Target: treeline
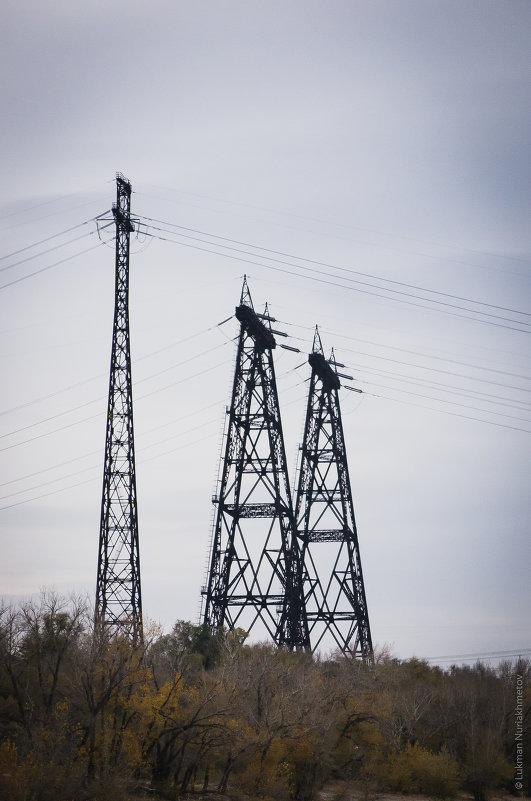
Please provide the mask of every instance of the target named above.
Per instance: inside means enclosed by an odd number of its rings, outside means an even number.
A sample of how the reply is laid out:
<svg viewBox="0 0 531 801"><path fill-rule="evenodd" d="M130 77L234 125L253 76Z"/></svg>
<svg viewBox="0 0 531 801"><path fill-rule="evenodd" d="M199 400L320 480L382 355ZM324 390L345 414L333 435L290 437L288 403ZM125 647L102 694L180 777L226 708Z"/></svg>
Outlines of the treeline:
<svg viewBox="0 0 531 801"><path fill-rule="evenodd" d="M280 651L269 645L246 645L244 631L219 634L179 621L169 635L156 630L146 633L144 647L134 649L125 640L98 641L93 635L86 605L44 594L39 602L0 609L0 798L12 801L122 801L135 795L176 799L187 793L226 793L235 798L312 801L327 782L337 781L366 791L422 792L442 799L469 790L480 801L499 788L515 792L517 685L529 688L530 662L505 663L494 669L479 663L472 667L455 666L445 671L418 660L401 661L381 653L373 669L340 656L326 660ZM530 698L528 688L523 698L523 737L528 752L523 761L529 765ZM524 792L529 790L529 768Z"/></svg>

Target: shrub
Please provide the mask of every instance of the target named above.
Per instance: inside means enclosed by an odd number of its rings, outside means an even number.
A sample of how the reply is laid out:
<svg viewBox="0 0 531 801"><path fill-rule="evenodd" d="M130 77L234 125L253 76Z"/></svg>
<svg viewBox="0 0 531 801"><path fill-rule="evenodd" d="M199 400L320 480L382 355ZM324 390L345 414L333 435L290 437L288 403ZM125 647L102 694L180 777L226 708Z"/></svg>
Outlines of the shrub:
<svg viewBox="0 0 531 801"><path fill-rule="evenodd" d="M395 791L415 793L425 793L440 799L455 797L460 788L461 778L458 764L444 748L440 753L435 754L417 745L408 744L405 749L389 756L382 766L382 781L383 789Z"/></svg>

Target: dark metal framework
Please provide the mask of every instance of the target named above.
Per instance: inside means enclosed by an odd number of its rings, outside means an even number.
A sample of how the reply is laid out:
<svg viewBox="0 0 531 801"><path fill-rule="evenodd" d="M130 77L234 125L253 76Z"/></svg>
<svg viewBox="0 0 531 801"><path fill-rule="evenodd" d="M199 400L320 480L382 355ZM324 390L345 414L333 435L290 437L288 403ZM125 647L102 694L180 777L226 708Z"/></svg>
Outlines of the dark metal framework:
<svg viewBox="0 0 531 801"><path fill-rule="evenodd" d="M134 227L130 217L131 185L122 175L116 174L117 200L112 209L116 228L115 301L106 437L95 611L95 628L102 633L122 634L134 641L142 641L142 615L133 420L133 411L128 302L129 298L129 239Z"/></svg>
<svg viewBox="0 0 531 801"><path fill-rule="evenodd" d="M204 624L210 627L232 629L239 627L272 638L277 645L292 649L309 647L309 640L302 596L300 564L272 353L276 343L269 315L255 313L245 278L240 303L236 310L240 330L231 404L228 414L225 451L218 493L213 499L217 509L211 547L208 583L202 590L204 601Z"/></svg>
<svg viewBox="0 0 531 801"><path fill-rule="evenodd" d="M330 360L325 359L319 334L316 328L312 353L307 358L312 368L295 506L295 512L301 549L305 605L312 650L324 645L334 645L347 655L371 662L373 652L346 453L339 401L340 375L336 368L341 365L334 361L333 351Z"/></svg>

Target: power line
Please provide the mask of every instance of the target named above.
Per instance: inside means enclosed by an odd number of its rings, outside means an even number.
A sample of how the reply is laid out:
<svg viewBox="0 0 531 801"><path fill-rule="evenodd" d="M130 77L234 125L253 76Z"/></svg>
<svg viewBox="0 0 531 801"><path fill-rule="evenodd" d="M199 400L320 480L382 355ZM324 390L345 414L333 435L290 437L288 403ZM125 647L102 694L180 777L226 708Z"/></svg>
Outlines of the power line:
<svg viewBox="0 0 531 801"><path fill-rule="evenodd" d="M367 372L372 373L378 376L388 377L393 380L418 386L423 386L475 400L484 400L490 403L525 412L531 411L531 402L519 401L509 398L491 394L472 389L465 390L465 388L433 381L416 379L412 376L405 376L399 373L372 368L365 366L361 367L349 368L357 370L366 374ZM527 405L530 409L522 408Z"/></svg>
<svg viewBox="0 0 531 801"><path fill-rule="evenodd" d="M362 373L366 371L381 375L386 375L396 380L423 386L433 386L450 393L469 397L480 396L493 403L526 412L522 406L531 406L531 402L497 395L466 387L445 384L431 380L424 381L417 377L370 367L363 365L349 367ZM451 371L440 370L426 365L392 359L376 354L371 354L344 347L343 350L347 352L373 359L380 359L421 370L428 370L474 382L480 382L528 393L529 389L509 385ZM445 362L467 366L477 370L481 370L515 377L531 381L530 377L505 371L444 358L406 349L360 339L332 332L322 328L321 330L331 334L332 336L349 340L358 341L384 348L417 355L423 358L434 359ZM291 326L314 331L313 327L292 324L280 320L283 326ZM450 392L455 389L455 393Z"/></svg>
<svg viewBox="0 0 531 801"><path fill-rule="evenodd" d="M106 375L102 373L97 375L96 375L55 391L44 396L39 397L2 411L0 411L0 417L14 412L35 404L48 400L66 392L67 392L85 385Z"/></svg>
<svg viewBox="0 0 531 801"><path fill-rule="evenodd" d="M517 658L531 654L531 647L526 647L521 649L502 650L490 652L486 652L467 654L457 654L429 657L424 657L428 661L447 661L455 659L461 659L466 660L486 658L485 659L501 658L505 657L510 658Z"/></svg>
<svg viewBox="0 0 531 801"><path fill-rule="evenodd" d="M44 473L48 473L52 470L54 470L72 463L96 455L102 451L98 449L84 454L44 468L33 472L2 483L0 483L0 486L7 486L11 484L17 483Z"/></svg>
<svg viewBox="0 0 531 801"><path fill-rule="evenodd" d="M39 500L43 498L47 497L67 491L97 480L101 480L100 476L89 479L85 479L72 485L54 490L22 501L20 501L0 507L0 511L2 511ZM207 435L193 441L153 456L143 461L147 462L162 457L178 450L184 450L195 445L200 442L211 438L211 435Z"/></svg>
<svg viewBox="0 0 531 801"><path fill-rule="evenodd" d="M184 227L176 224L163 221L141 215L141 219L166 225L185 231L220 240L224 242L228 242L272 254L318 266L327 268L341 272L387 283L406 288L428 293L485 307L522 315L531 317L531 313L524 312L510 308L473 299L400 281L385 278L349 268L340 267L331 263L310 259L293 254L268 248L239 240L236 240L196 229ZM171 233L173 232L154 226L149 226L156 230ZM219 247L226 247L218 243L207 242L207 244L212 244ZM189 237L185 234L181 234L177 233L178 236L194 239L196 237ZM428 298L420 298L431 302L435 302ZM305 269L302 265L292 265L290 266L296 266ZM279 263L285 264L286 262L278 259ZM387 291L393 291L382 287L381 288ZM476 312L480 315L484 312ZM467 309L462 310L472 311ZM323 271L316 271L320 273Z"/></svg>
<svg viewBox="0 0 531 801"><path fill-rule="evenodd" d="M95 455L100 453L100 449L98 449L47 467L2 483L0 483L0 487L7 486L51 471L75 462ZM150 428L139 433L140 438L146 435L167 427L183 420L201 413L219 405L219 402L215 402L185 415L179 416L159 425ZM151 447L153 443L144 447Z"/></svg>
<svg viewBox="0 0 531 801"><path fill-rule="evenodd" d="M101 465L93 465L70 473L64 476L60 476L45 482L20 490L12 492L0 497L0 502L16 496L42 488L63 480L72 478L75 476L97 469L101 469Z"/></svg>
<svg viewBox="0 0 531 801"><path fill-rule="evenodd" d="M31 255L12 264L0 268L0 272L6 271L32 260L48 254L68 245L92 235L95 232L86 232L65 242L56 245L38 253ZM110 227L111 223L109 223L105 228Z"/></svg>
<svg viewBox="0 0 531 801"><path fill-rule="evenodd" d="M92 251L101 246L102 242L99 242L93 246L63 259L45 267L0 286L0 290L5 289L37 275L45 272L68 261ZM91 232L87 235L92 235L96 232Z"/></svg>
<svg viewBox="0 0 531 801"><path fill-rule="evenodd" d="M99 466L95 465L68 474L37 485L13 492L1 497L0 501L47 486L61 480L73 477L97 468ZM89 453L43 469L3 483L0 486L6 486L35 476L66 465L78 460L84 458L94 455L100 451L93 451ZM198 425L173 435L167 436L163 439L145 445L140 448L140 452L164 443L211 424L220 422L217 418L211 420L205 421ZM181 420L194 416L220 404L217 400L216 402L207 406L163 424L153 427L147 431L141 433L145 434L151 433ZM291 368L277 376L279 379L291 374L295 368ZM174 448L159 455L165 455L174 451ZM158 457L150 457L147 461Z"/></svg>
<svg viewBox="0 0 531 801"><path fill-rule="evenodd" d="M486 324L500 328L516 331L520 333L529 333L528 329L515 327L517 325L531 325L525 322L512 320L469 309L465 310L473 314L479 314L502 320L506 319L515 325L508 325L498 322L448 311L447 309L435 308L408 300L387 295L338 282L310 275L306 275L284 268L230 254L171 239L146 232L146 236L204 252L252 265L279 272L330 286L336 287L387 300L391 300L429 311L434 311L457 318ZM427 303L434 303L460 309L452 304L447 304L428 298L417 298ZM395 294L406 295L408 293L401 293L396 290L391 290L384 287L378 288ZM215 247L227 247L216 243L204 242ZM362 285L364 283L351 279L344 279ZM287 265L309 270L299 265L293 265L286 263ZM321 271L312 270L320 273L327 275ZM332 275L329 277L338 278L338 276ZM408 297L417 297L412 294ZM256 256L251 253L247 255ZM281 261L276 259L272 261Z"/></svg>
<svg viewBox="0 0 531 801"><path fill-rule="evenodd" d="M0 230L5 231L20 227L24 225L32 225L45 219L56 216L58 214L64 214L64 210L57 210L41 217L30 219L26 219L12 225L6 226ZM93 200L84 202L75 206L69 206L69 212L91 205L96 205L94 204L100 200Z"/></svg>
<svg viewBox="0 0 531 801"><path fill-rule="evenodd" d="M0 452L6 451L37 440L71 428L94 419L102 416L99 411L98 413L59 427L50 431L39 434L17 443L16 443L0 448Z"/></svg>
<svg viewBox="0 0 531 801"><path fill-rule="evenodd" d="M100 412L96 414L89 416L44 433L32 437L14 444L0 448L0 452L12 449L31 442L51 435L76 426L94 419L100 416ZM158 393L174 387L194 378L216 369L229 363L225 361L216 364L199 372L176 381L147 393L136 397L134 401L139 401ZM82 405L87 405L100 401L104 398L101 397ZM165 370L160 372L166 372Z"/></svg>
<svg viewBox="0 0 531 801"><path fill-rule="evenodd" d="M53 495L72 489L97 480L101 480L100 476L92 479L86 479L69 486L39 495L23 501L19 501L2 507L0 507L0 511L2 511L32 502Z"/></svg>
<svg viewBox="0 0 531 801"><path fill-rule="evenodd" d="M513 419L525 422L522 418L486 409L481 409L442 398L436 398L412 392L396 387L391 387L366 380L359 379L360 383L391 390L434 401L440 403L458 406L476 411L484 412L490 414L500 415L508 419ZM15 434L66 415L97 402L102 401L103 395L92 400L71 408L65 411L12 431L6 433L0 436L1 438ZM136 382L137 384L145 382L185 364L211 352L227 344L223 343L220 345L215 346L185 360L177 363L154 373ZM61 431L63 430L93 419L99 415L92 415L78 421L42 434L0 449L0 451L9 449ZM384 357L370 355L372 354L360 354L372 358L379 358L408 365L418 369L425 369L446 374L454 375L467 378L461 374L448 372L425 366L412 364ZM144 395L139 396L136 400L141 400L159 392L172 387L181 382L179 381L153 391ZM410 377L399 376L397 379L393 378L393 380L397 380L422 386L422 382L416 382ZM496 396L488 396L488 393L481 393L477 392L487 397L487 402L494 402L500 405L508 405L497 399ZM447 388L439 384L443 391L451 394L462 395L469 397L471 396L459 391L453 393L451 388ZM505 385L483 379L476 378L472 380L492 383L501 386ZM187 380L200 375L207 371L202 371L182 380ZM480 421L498 425L502 425L491 421L482 420ZM371 370L371 368L360 367L362 368L356 368L362 370L366 369ZM510 406L524 411L526 410L519 407ZM209 329L205 329L205 331L211 330L218 326L214 326ZM515 429L520 430L527 432L527 429ZM516 389L521 389L523 388L510 387ZM506 426L509 428L515 428L512 426ZM359 353L356 350L351 352ZM531 390L521 390L528 392ZM442 410L432 410L436 412ZM376 396L380 398L385 396ZM478 418L469 418L476 420ZM209 370L215 368L207 368ZM430 382L427 382L428 387ZM389 374L393 377L392 373Z"/></svg>
<svg viewBox="0 0 531 801"><path fill-rule="evenodd" d="M421 244L468 252L473 254L490 256L522 262L527 264L529 260L513 255L475 249L464 246L460 246L420 239L396 233L390 234L384 231L350 224L346 225L333 220L326 220L283 211L282 216L287 214L292 217L303 221L328 225L343 229L361 231L365 233L371 233L400 239ZM277 214L276 210L237 201L231 201L206 195L178 190L181 194L190 195L195 198L211 200L230 205L242 206L260 211ZM398 248L380 244L374 247L405 252ZM450 258L452 262L469 266L478 266L463 261ZM146 196L161 197L137 191L135 194ZM155 188L165 188L171 191L176 191L169 187L160 187L151 184ZM419 255L426 255L431 258L435 257L415 251L410 251Z"/></svg>
<svg viewBox="0 0 531 801"><path fill-rule="evenodd" d="M1 416L14 412L43 401L48 400L59 395L72 390L103 377L106 373L101 373L96 375L43 396L34 399L2 411L0 411ZM139 362L191 340L213 330L219 326L211 326L207 328L195 333L155 350L134 359L132 363L135 365Z"/></svg>
<svg viewBox="0 0 531 801"><path fill-rule="evenodd" d="M444 375L448 375L490 385L502 387L506 389L512 389L521 392L530 393L531 389L502 383L483 378L468 376L464 374L424 365L417 364L380 355L371 354L364 352L348 348L344 348L345 351L369 358L378 359L396 364L412 367L421 370L426 370Z"/></svg>
<svg viewBox="0 0 531 801"><path fill-rule="evenodd" d="M0 497L0 502L16 496L39 489L62 480L72 478L75 476L97 469L101 469L101 464L87 467L77 471L71 472L66 475L55 478L24 489L12 492ZM139 449L140 453L148 449L186 435L191 432L219 422L218 418L205 421L198 425L162 439L146 445ZM148 461L155 457L150 457L150 459L143 461ZM48 472L48 470L40 471L41 472Z"/></svg>
<svg viewBox="0 0 531 801"><path fill-rule="evenodd" d="M100 396L100 397L90 400L59 413L48 417L11 431L0 435L0 439L14 435L38 426L42 424L59 418L86 407L102 400L106 396ZM91 419L90 417L85 419Z"/></svg>
<svg viewBox="0 0 531 801"><path fill-rule="evenodd" d="M327 267L347 273L359 275L383 282L393 283L393 284L419 290L423 292L428 292L454 299L462 300L466 302L506 311L512 312L516 314L524 314L528 317L527 313L507 308L508 307L497 306L472 299L433 290L426 289L426 288L389 279L383 279L377 276L374 276L367 273L363 273L345 268L338 267L334 265L314 260L307 259L303 257L299 257L283 252L261 247L237 240L233 240L226 237L221 237L217 235L204 232L197 229L192 229L177 225L173 223L169 223L151 218L143 216L142 219L154 222L158 222L164 225L168 225L181 230L190 231L194 233L197 233L203 236L211 236L217 239L237 244L241 244L247 247L250 247L264 251L266 253L271 253L296 259L309 263ZM384 360L399 364L403 364L417 369L428 370L448 375L452 375L469 380L478 381L519 391L527 392L527 390L522 387L513 386L491 381L485 379L468 376L462 374L449 371L441 370L428 366L392 359L388 357L360 352L358 351L352 350L355 354L371 358L384 359ZM456 360L444 359L441 357L433 356L429 356L426 354L419 353L418 351L412 351L388 345L377 345L381 347L387 347L404 352L410 353L424 357L431 358L458 364L480 370L485 370L510 376L515 375L507 371L497 370L495 368L483 367L464 362L460 362ZM21 249L19 251L15 251L9 255L14 255L51 240L56 237L87 224L92 220L87 220L62 232L50 236L39 242ZM94 400L73 408L62 413L45 419L16 430L17 431L10 432L11 434L19 432L61 416L63 414L67 414L78 409L97 401L98 399ZM75 257L96 248L91 248L60 261L53 265L49 265L42 269L7 284L0 288L4 288L27 278L45 271L56 265ZM508 398L504 399L487 393L482 393L478 390L468 390L477 395L482 395L489 402L496 403L499 405L507 405L508 408L521 409L517 406L510 406L503 403L503 400L509 400ZM454 405L460 405L467 408L488 413L501 414L497 412L490 412L486 409L477 409L474 407L467 406L466 404L457 404L452 401L420 395L419 393L406 393L413 395L435 401L439 403L448 403ZM445 387L441 384L438 385L443 391L452 394L460 395L466 397L472 397L474 396L461 391L464 388L450 387ZM406 383L411 383L422 386L422 382L418 381L416 383L412 376L405 377L399 374L395 374L388 372L392 379L398 381L402 381ZM170 370L175 368L170 366L159 372L145 378L138 382L145 381ZM156 237L151 234L147 234L164 241L168 241L187 246L186 243L176 242L173 240L168 240L163 237ZM383 388L405 393L407 391L396 387L393 388L384 386ZM52 393L44 398L45 399L60 393L66 390L60 390L56 393ZM13 407L16 409L21 408L32 403L33 402L27 402L26 404L22 404L18 407ZM218 247L226 247L226 246L215 243L206 242L205 244L213 244ZM414 296L423 301L431 301L431 299ZM164 347L153 353L156 353L164 350L172 346L164 346ZM529 380L527 376L518 375L517 377L525 380ZM523 419L508 415L504 415L509 418L522 420ZM353 337L346 337L343 335L337 335L335 336L340 336L347 339L357 339ZM438 382L424 382L429 387L430 383L437 385ZM333 284L345 288L352 288L341 284ZM66 389L72 388L86 382L80 382L76 385L72 385L74 386ZM78 422L83 422L94 418L90 417ZM9 267L13 267L17 265L15 264L1 269L9 269ZM295 265L287 265L296 267L301 269L301 265ZM499 315L488 315L498 319ZM360 368L371 370L375 372L374 368ZM336 278L337 276L328 273L324 273ZM395 291L393 290L389 290L383 286L384 291ZM82 236L91 235L95 232L91 232ZM269 265L260 264L259 266L269 267ZM522 405L525 401L516 401ZM304 277L306 276L301 276L296 273L292 273L300 277ZM160 390L156 390L154 392L163 391L164 387ZM190 338L188 337L180 341L185 341ZM486 314L482 312L473 312L475 313ZM155 227L153 226L157 230L164 230ZM374 386L381 386L383 385L374 384ZM180 236L187 236L182 234L177 234ZM225 255L227 254L221 253L217 255ZM372 383L368 381L364 383L370 384ZM283 263L281 260L274 260ZM313 280L321 280L319 279L314 279L310 276ZM428 307L421 306L421 308L426 308ZM471 311L473 310L466 309L466 311ZM153 393L148 393L148 395L155 394ZM448 306L453 304L444 304ZM143 356L142 358L147 358L147 356ZM60 247L63 245L59 245L56 247ZM40 256L44 254L36 254ZM247 254L251 256L255 254ZM306 268L302 267L302 269L310 269ZM380 295L378 297L386 297ZM55 429L59 431L63 429ZM56 432L48 432L52 434ZM9 436L5 434L1 436ZM17 443L21 445L25 443ZM476 319L474 318L466 318L469 319ZM369 343L372 344L379 344L377 343ZM484 422L491 422L489 421L481 421ZM8 258L6 256L1 258ZM316 271L321 273L323 271ZM455 392L451 393L453 389ZM47 436L46 435L39 435L41 436ZM258 264L260 263L256 262L254 263ZM526 410L522 409L520 410L524 411ZM502 319L507 319L505 318L499 318ZM169 385L174 386L175 384ZM46 253L50 251L45 251ZM266 256L265 258L270 258Z"/></svg>
<svg viewBox="0 0 531 801"><path fill-rule="evenodd" d="M193 361L196 359L226 346L228 342L223 342L219 344L207 349L176 364L169 366L150 375L136 381L137 385L145 382L159 376L171 371L178 367Z"/></svg>
<svg viewBox="0 0 531 801"><path fill-rule="evenodd" d="M470 415L466 415L444 409L434 409L433 407L415 403L401 399L365 391L364 394L370 396L410 406L440 413L490 425L510 430L519 431L526 433L531 433L531 430L505 424L494 421L474 417ZM436 402L445 402L436 399ZM407 393L413 395L416 393Z"/></svg>
<svg viewBox="0 0 531 801"><path fill-rule="evenodd" d="M95 221L93 220L97 219L93 217L78 224L43 239L37 242L7 254L0 256L0 260L4 260L13 256L18 255L21 253L39 246L60 236L62 236L88 224ZM1 268L1 271L10 268Z"/></svg>
<svg viewBox="0 0 531 801"><path fill-rule="evenodd" d="M159 392L163 392L187 381L205 374L220 367L230 363L231 360L225 360L224 362L220 362L210 367L172 383L159 388L136 398L137 401L151 396Z"/></svg>
<svg viewBox="0 0 531 801"><path fill-rule="evenodd" d="M426 381L414 377L376 369L362 365L351 368L361 372L365 371L384 374L406 383L415 383L428 386L434 385L451 394L472 396L479 395L491 402L526 412L522 406L530 406L529 402L512 398L502 397L474 389L444 384L440 382ZM424 371L428 371L464 379L468 381L479 382L527 393L531 392L529 389L456 372L396 359L377 354L372 354L345 347L344 351L371 359L378 359ZM527 376L511 374L506 371L500 371L493 368L483 367L440 357L432 356L418 352L363 340L328 331L333 336L349 340L360 341L420 356L424 358L431 358L472 367L474 369L504 374L509 376L513 375L524 380L530 380ZM294 326L311 330L314 330L306 326ZM294 325L282 321L282 325ZM446 402L443 398L439 402Z"/></svg>
<svg viewBox="0 0 531 801"><path fill-rule="evenodd" d="M410 354L434 360L471 368L477 370L485 371L529 381L531 380L531 376L513 373L508 371L448 358L425 353L388 344L376 342L335 332L320 325L320 330L327 334L329 334L335 338L339 338L371 345L382 348ZM316 327L291 323L284 320L278 320L285 326L300 328L313 332Z"/></svg>
<svg viewBox="0 0 531 801"><path fill-rule="evenodd" d="M99 397L70 408L64 411L11 431L0 435L0 439L16 434L74 412L100 401L106 396L99 396ZM224 342L200 353L141 379L135 382L137 385L145 382L177 368L228 344ZM137 400L141 399L146 396L140 396ZM84 418L87 420L92 418ZM84 420L78 421L83 422Z"/></svg>
<svg viewBox="0 0 531 801"><path fill-rule="evenodd" d="M474 407L462 403L424 395L396 387L391 387L362 379L358 379L359 383L382 388L390 390L395 392L399 392L417 397L464 408L479 412L501 416L505 418L531 424L531 422L519 417L491 410ZM525 429L518 429L524 431L528 431ZM531 433L530 429L527 433Z"/></svg>

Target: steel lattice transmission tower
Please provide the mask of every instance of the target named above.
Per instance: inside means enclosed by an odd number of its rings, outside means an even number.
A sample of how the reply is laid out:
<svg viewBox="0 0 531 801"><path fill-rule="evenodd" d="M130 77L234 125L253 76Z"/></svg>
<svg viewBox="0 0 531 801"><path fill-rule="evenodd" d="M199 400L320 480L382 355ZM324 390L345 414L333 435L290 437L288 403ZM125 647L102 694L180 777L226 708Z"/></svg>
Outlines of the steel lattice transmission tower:
<svg viewBox="0 0 531 801"><path fill-rule="evenodd" d="M308 648L309 641L302 597L301 572L272 353L276 343L267 306L264 314L255 313L245 278L240 303L235 313L240 323L240 329L231 404L228 414L225 449L218 494L212 499L217 506L211 547L208 583L202 590L204 601L204 624L209 627L233 629L237 627L271 637L277 645L289 648Z"/></svg>
<svg viewBox="0 0 531 801"><path fill-rule="evenodd" d="M320 337L316 327L312 352L307 359L312 367L295 507L298 533L301 544L305 604L312 651L322 644L333 642L344 654L371 662L373 652L353 504L339 400L340 376L350 378L337 372L336 368L345 366L334 361L334 351L328 361L324 356Z"/></svg>
<svg viewBox="0 0 531 801"><path fill-rule="evenodd" d="M120 633L137 642L142 639L142 615L134 443L132 390L128 303L129 297L129 239L134 227L130 217L131 185L122 175L116 174L117 200L112 209L116 228L115 301L106 437L95 611L95 629L100 632Z"/></svg>

